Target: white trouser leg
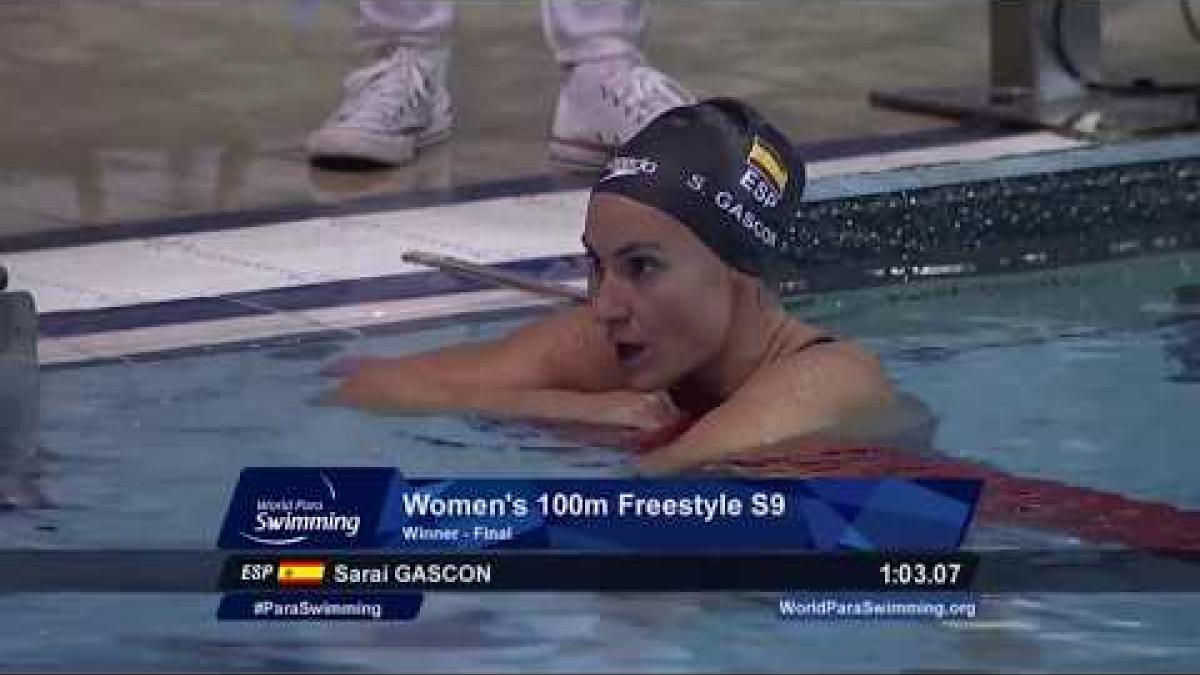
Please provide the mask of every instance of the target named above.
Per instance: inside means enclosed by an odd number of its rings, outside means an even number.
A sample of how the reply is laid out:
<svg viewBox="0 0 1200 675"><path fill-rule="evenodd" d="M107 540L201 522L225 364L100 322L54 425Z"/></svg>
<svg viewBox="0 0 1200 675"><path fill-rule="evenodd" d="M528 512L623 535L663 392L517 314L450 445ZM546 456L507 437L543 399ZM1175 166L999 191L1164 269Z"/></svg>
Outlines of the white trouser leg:
<svg viewBox="0 0 1200 675"><path fill-rule="evenodd" d="M626 56L640 58L639 46L646 22L643 2L639 0L542 0L543 27L549 44L560 64L566 66L594 60Z"/></svg>
<svg viewBox="0 0 1200 675"><path fill-rule="evenodd" d="M405 46L423 49L431 49L449 46L455 17L455 9L452 2L445 0L359 0L359 16L355 35L363 45L369 47L394 46Z"/></svg>
<svg viewBox="0 0 1200 675"><path fill-rule="evenodd" d="M646 24L645 5L641 0L542 0L543 24L547 39L564 71L565 77L559 95L552 127L550 149L551 157L572 166L591 169L602 167L617 149L655 117L670 108L692 102L694 97L669 77L645 63L640 47Z"/></svg>

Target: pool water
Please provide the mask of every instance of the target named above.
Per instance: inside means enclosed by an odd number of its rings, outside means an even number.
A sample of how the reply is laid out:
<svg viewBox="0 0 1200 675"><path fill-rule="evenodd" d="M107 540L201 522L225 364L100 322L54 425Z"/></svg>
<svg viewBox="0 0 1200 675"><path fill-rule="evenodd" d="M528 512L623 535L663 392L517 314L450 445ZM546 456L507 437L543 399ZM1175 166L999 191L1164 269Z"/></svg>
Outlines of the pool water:
<svg viewBox="0 0 1200 675"><path fill-rule="evenodd" d="M874 670L1188 670L1200 662L1200 594L1027 594L984 597L983 620L976 623L803 623L778 620L774 594L431 594L414 624L217 624L215 595L12 595L0 598L6 629L0 632L0 667L84 670L593 670L717 671ZM939 417L936 446L947 454L983 461L1005 470L1200 510L1200 423L1200 311L1187 288L1200 283L1200 254L1180 253L997 277L976 277L792 298L793 312L859 340L878 352L901 387L925 400ZM377 416L311 404L330 383L316 374L330 360L353 353L398 353L502 334L520 319L338 341L313 341L130 363L48 369L44 372L42 438L48 450L39 482L56 508L0 513L0 538L11 547L82 548L212 548L237 472L246 465L384 465L422 476L613 476L628 472L624 452L577 446L538 429L454 416ZM1077 546L1066 534L978 526L967 545Z"/></svg>

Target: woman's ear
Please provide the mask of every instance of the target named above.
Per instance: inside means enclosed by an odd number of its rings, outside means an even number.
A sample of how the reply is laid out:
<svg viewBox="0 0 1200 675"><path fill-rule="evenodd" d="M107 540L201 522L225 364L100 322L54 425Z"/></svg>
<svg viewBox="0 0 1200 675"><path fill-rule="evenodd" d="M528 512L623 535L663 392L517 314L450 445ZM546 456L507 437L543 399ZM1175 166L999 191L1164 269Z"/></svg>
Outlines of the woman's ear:
<svg viewBox="0 0 1200 675"><path fill-rule="evenodd" d="M767 305L767 299L763 294L764 289L760 279L751 276L731 267L726 267L726 273L729 285L735 295L764 307Z"/></svg>

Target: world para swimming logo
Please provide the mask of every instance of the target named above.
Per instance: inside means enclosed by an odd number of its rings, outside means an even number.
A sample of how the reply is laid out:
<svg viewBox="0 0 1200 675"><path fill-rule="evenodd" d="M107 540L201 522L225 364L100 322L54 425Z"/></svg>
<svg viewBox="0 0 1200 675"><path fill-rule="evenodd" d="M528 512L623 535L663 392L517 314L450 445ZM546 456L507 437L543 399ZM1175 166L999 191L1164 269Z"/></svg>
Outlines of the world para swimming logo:
<svg viewBox="0 0 1200 675"><path fill-rule="evenodd" d="M241 538L255 544L270 546L294 546L310 542L319 535L339 535L347 540L353 540L359 536L363 518L357 514L337 511L339 496L335 483L325 471L316 471L317 480L291 486L286 491L270 490L252 499L249 522L237 532Z"/></svg>

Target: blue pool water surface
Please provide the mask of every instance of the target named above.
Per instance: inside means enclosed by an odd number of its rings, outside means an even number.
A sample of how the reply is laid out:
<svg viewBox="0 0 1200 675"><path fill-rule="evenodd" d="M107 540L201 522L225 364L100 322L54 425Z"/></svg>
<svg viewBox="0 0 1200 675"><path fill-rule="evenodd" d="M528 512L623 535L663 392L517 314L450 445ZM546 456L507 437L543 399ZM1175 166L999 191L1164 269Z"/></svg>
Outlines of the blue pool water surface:
<svg viewBox="0 0 1200 675"><path fill-rule="evenodd" d="M0 666L5 669L130 670L575 670L736 671L857 670L1189 670L1200 662L1200 594L1018 594L984 597L983 620L974 624L897 622L831 623L783 622L777 617L774 594L430 594L420 619L410 624L220 624L215 621L216 595L17 594L1 597ZM900 386L925 400L939 417L936 445L948 454L985 461L1005 470L1200 510L1200 306L1190 304L1188 286L1200 284L1200 254L1178 253L999 277L977 277L827 294L789 301L796 314L857 339L878 352ZM43 373L43 440L48 452L39 481L56 508L0 513L0 538L11 548L212 548L238 470L247 465L387 465L420 476L613 476L628 472L624 452L574 445L540 430L457 416L378 416L311 405L329 382L316 374L328 361L348 354L404 352L502 334L521 320L444 327L348 341L313 341L131 363L48 369ZM969 536L969 546L1077 546L1066 534L979 526Z"/></svg>

